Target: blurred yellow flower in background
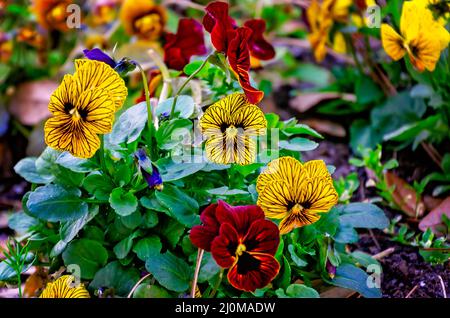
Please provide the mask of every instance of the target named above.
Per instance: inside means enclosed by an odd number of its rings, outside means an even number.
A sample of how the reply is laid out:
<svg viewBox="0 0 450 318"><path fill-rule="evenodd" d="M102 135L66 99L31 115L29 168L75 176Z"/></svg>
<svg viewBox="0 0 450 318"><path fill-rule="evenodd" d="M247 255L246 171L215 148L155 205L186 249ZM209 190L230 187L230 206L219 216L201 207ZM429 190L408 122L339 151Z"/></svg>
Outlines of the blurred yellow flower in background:
<svg viewBox="0 0 450 318"><path fill-rule="evenodd" d="M281 219L279 226L281 234L287 234L295 228L314 223L320 218L320 213L328 212L338 201L338 194L334 188L332 179L323 160L315 160L307 162L304 165L294 158L290 157L282 157L269 163L265 171L258 177L256 189L259 195L257 203L263 210L267 218Z"/></svg>
<svg viewBox="0 0 450 318"><path fill-rule="evenodd" d="M132 0L125 0L121 8L120 17L126 32L130 35L134 35L143 40L147 40L151 41L156 40L161 36L167 19L167 15L165 10L163 7L156 4L151 0L140 1Z"/></svg>
<svg viewBox="0 0 450 318"><path fill-rule="evenodd" d="M400 23L400 34L395 31L390 25L383 23L381 27L381 34L383 47L386 52L394 61L398 61L407 54L412 64L420 73L426 69L433 72L442 52L448 45L450 38L449 32L433 18L431 11L424 6L419 5L415 2L405 2L403 5Z"/></svg>
<svg viewBox="0 0 450 318"><path fill-rule="evenodd" d="M7 63L11 57L12 56L13 48L13 42L4 34L0 31L0 62L3 63Z"/></svg>
<svg viewBox="0 0 450 318"><path fill-rule="evenodd" d="M329 34L335 22L345 23L347 21L349 14L349 9L353 2L349 0L326 0L319 2L319 0L313 0L306 12L307 18L310 26L311 32L308 37L310 43L314 53L314 56L317 62L322 62L326 55L326 46L329 41ZM342 49L342 40L339 44Z"/></svg>
<svg viewBox="0 0 450 318"><path fill-rule="evenodd" d="M75 283L75 278L70 275L64 275L59 278L53 282L48 283L43 291L40 296L40 298L90 298L90 295L82 283L78 286L71 286Z"/></svg>
<svg viewBox="0 0 450 318"><path fill-rule="evenodd" d="M236 163L240 165L247 165L253 163L256 157L256 142L251 137L265 134L267 123L263 112L259 107L248 102L244 94L238 93L234 93L222 99L208 108L200 120L200 125L203 135L208 139L205 146L207 158L214 163L225 164Z"/></svg>
<svg viewBox="0 0 450 318"><path fill-rule="evenodd" d="M32 10L35 14L38 22L42 27L48 30L54 30L65 31L69 30L67 23L67 19L70 13L71 12L67 12L67 6L73 3L73 1L67 0L34 0Z"/></svg>
<svg viewBox="0 0 450 318"><path fill-rule="evenodd" d="M68 151L73 155L80 158L91 158L100 147L100 140L97 134L105 134L111 132L116 110L122 106L127 94L127 90L123 79L108 65L102 62L89 60L76 60L76 71L74 75L65 75L61 84L52 95L49 104L49 109L53 117L47 120L44 127L45 141L48 146L61 151Z"/></svg>

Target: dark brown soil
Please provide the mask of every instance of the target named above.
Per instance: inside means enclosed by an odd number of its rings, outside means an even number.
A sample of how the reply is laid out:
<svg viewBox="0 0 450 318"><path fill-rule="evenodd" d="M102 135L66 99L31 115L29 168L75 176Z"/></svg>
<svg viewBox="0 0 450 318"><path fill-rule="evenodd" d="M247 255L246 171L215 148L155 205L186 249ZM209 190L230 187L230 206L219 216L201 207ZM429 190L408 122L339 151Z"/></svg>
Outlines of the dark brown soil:
<svg viewBox="0 0 450 318"><path fill-rule="evenodd" d="M403 298L408 296L408 298L444 298L444 291L439 276L441 277L447 294L450 292L450 266L449 262L443 265L432 265L424 261L419 253L417 248L401 245L391 241L384 233L379 231L374 233L380 248L378 248L372 238L369 234L362 234L360 240L356 246L359 250L364 251L373 255L391 247L395 248L394 252L380 260L383 270L381 285L383 296L385 298Z"/></svg>

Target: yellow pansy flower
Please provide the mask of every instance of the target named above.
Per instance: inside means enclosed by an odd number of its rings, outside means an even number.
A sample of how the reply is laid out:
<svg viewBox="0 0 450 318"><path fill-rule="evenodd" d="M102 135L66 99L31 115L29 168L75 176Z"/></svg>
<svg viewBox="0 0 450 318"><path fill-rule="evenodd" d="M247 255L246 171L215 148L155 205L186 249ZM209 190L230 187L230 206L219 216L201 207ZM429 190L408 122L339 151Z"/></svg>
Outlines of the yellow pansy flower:
<svg viewBox="0 0 450 318"><path fill-rule="evenodd" d="M43 291L40 296L40 298L90 298L89 292L86 289L82 283L78 286L73 286L75 279L72 275L64 275L59 278L53 282L48 283Z"/></svg>
<svg viewBox="0 0 450 318"><path fill-rule="evenodd" d="M143 40L157 40L161 35L167 19L167 15L165 10L163 7L156 4L151 0L140 1L132 0L125 0L122 5L120 13L120 17L126 32L130 35L134 35Z"/></svg>
<svg viewBox="0 0 450 318"><path fill-rule="evenodd" d="M326 46L329 40L329 34L333 26L335 21L340 22L344 22L348 19L349 11L352 1L346 0L325 0L320 2L317 0L313 0L306 12L307 18L310 24L311 32L308 37L310 43L313 50L316 61L322 62L326 55Z"/></svg>
<svg viewBox="0 0 450 318"><path fill-rule="evenodd" d="M407 54L412 64L420 73L426 69L433 72L439 59L441 51L445 49L448 45L450 36L447 30L434 20L430 11L424 7L418 5L414 2L405 2L403 5L400 23L400 35L389 25L384 23L381 27L381 34L383 47L386 52L393 60L398 61Z"/></svg>
<svg viewBox="0 0 450 318"><path fill-rule="evenodd" d="M265 134L267 123L264 114L258 106L249 103L244 94L239 93L235 93L226 97L209 107L200 119L200 126L203 134L207 139L205 146L207 158L214 163L225 164L236 163L240 165L246 165L254 162L256 157L256 142L251 137Z"/></svg>
<svg viewBox="0 0 450 318"><path fill-rule="evenodd" d="M437 21L442 25L443 25L447 24L448 20L450 17L450 1L442 0L413 0L414 3L433 12L436 16L437 17Z"/></svg>
<svg viewBox="0 0 450 318"><path fill-rule="evenodd" d="M63 151L69 151L72 155L82 158L91 158L100 147L100 140L97 134L108 134L112 129L115 111L121 107L126 96L127 92L124 81L119 76L111 67L102 62L87 60L76 60L77 70L74 75L65 75L61 84L52 95L49 104L49 109L53 116L45 124L44 131L46 144L55 149Z"/></svg>
<svg viewBox="0 0 450 318"><path fill-rule="evenodd" d="M70 13L66 10L68 6L73 3L73 1L67 0L34 0L32 10L35 14L39 24L46 29L51 30L68 31L67 19Z"/></svg>
<svg viewBox="0 0 450 318"><path fill-rule="evenodd" d="M263 210L268 218L281 219L279 226L281 234L287 234L295 228L314 223L320 218L320 213L328 212L338 201L338 194L334 188L332 179L324 162L320 160L307 161L304 165L294 158L290 157L282 157L269 163L265 171L258 177L257 184L257 191L259 195L257 203Z"/></svg>
<svg viewBox="0 0 450 318"><path fill-rule="evenodd" d="M336 32L334 36L333 43L333 50L338 53L343 54L347 53L347 47L344 35L340 32Z"/></svg>

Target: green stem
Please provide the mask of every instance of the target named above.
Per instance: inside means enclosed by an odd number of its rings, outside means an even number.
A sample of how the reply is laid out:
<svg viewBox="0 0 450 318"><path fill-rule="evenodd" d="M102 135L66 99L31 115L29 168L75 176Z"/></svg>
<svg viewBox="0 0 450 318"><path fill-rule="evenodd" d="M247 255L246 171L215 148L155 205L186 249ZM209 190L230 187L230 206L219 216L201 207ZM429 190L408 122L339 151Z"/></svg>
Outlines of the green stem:
<svg viewBox="0 0 450 318"><path fill-rule="evenodd" d="M170 119L172 119L174 115L176 103L179 96L189 82L204 68L208 61L210 56L215 53L213 53L207 57L203 62L198 69L191 74L181 86L176 93L172 104L170 116Z"/></svg>
<svg viewBox="0 0 450 318"><path fill-rule="evenodd" d="M18 283L18 290L19 298L22 298L22 294L21 279L21 274L19 271L17 275Z"/></svg>
<svg viewBox="0 0 450 318"><path fill-rule="evenodd" d="M208 298L213 298L215 295L222 281L224 272L224 269L221 269L219 275L219 277L213 289L209 295Z"/></svg>
<svg viewBox="0 0 450 318"><path fill-rule="evenodd" d="M103 172L106 176L108 173L108 171L106 165L105 157L104 140L104 135L101 135L99 136L100 140L100 147L99 154L101 167L103 171Z"/></svg>
<svg viewBox="0 0 450 318"><path fill-rule="evenodd" d="M149 132L149 137L148 146L150 150L152 162L154 160L154 156L153 155L154 151L153 146L153 139L154 131L153 116L152 109L150 101L150 95L148 85L147 77L144 70L143 69L140 65L141 64L136 63L140 71L143 83L146 102L147 108L147 124Z"/></svg>

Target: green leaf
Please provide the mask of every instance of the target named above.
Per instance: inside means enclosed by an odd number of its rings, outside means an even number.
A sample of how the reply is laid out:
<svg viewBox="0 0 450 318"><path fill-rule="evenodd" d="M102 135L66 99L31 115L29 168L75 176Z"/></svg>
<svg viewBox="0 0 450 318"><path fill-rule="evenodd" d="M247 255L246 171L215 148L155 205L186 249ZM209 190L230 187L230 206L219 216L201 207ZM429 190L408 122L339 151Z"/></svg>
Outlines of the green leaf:
<svg viewBox="0 0 450 318"><path fill-rule="evenodd" d="M358 77L358 79L356 82L355 92L357 99L358 104L367 104L375 102L383 97L384 95L383 91L375 84L371 78L366 76Z"/></svg>
<svg viewBox="0 0 450 318"><path fill-rule="evenodd" d="M302 124L296 124L296 125L292 127L288 127L282 130L284 134L288 136L297 135L299 134L304 135L308 135L317 138L323 139L324 137L319 133L313 129L306 125Z"/></svg>
<svg viewBox="0 0 450 318"><path fill-rule="evenodd" d="M138 286L133 294L133 298L170 298L172 297L168 291L161 287L156 285L149 285L144 283Z"/></svg>
<svg viewBox="0 0 450 318"><path fill-rule="evenodd" d="M334 238L337 241L343 243L354 243L358 241L358 235L354 228L373 228L384 229L389 225L389 221L382 210L375 205L367 203L352 203L335 207L339 214L339 226Z"/></svg>
<svg viewBox="0 0 450 318"><path fill-rule="evenodd" d="M146 228L151 228L155 227L158 223L159 221L158 216L156 212L149 210L151 211L148 211L144 212L143 217L143 222L142 226Z"/></svg>
<svg viewBox="0 0 450 318"><path fill-rule="evenodd" d="M177 118L190 118L194 112L195 106L194 100L191 96L185 95L180 95L177 100L175 107L175 113ZM170 115L171 113L173 102L175 98L171 97L158 104L156 108L156 116L166 115Z"/></svg>
<svg viewBox="0 0 450 318"><path fill-rule="evenodd" d="M332 284L337 286L354 290L358 292L363 296L367 298L381 298L381 292L379 288L370 288L368 282L370 278L366 272L359 268L349 264L343 264L336 269L336 274L335 278L331 282Z"/></svg>
<svg viewBox="0 0 450 318"><path fill-rule="evenodd" d="M285 293L283 289L278 289L276 292L279 298L318 298L320 297L318 293L315 289L308 287L302 284L292 284L287 287Z"/></svg>
<svg viewBox="0 0 450 318"><path fill-rule="evenodd" d="M169 121L164 121L159 128L155 135L158 145L160 149L169 150L173 150L176 146L180 145L183 140L185 140L186 136L190 137L192 125L191 121L187 119L174 119Z"/></svg>
<svg viewBox="0 0 450 318"><path fill-rule="evenodd" d="M108 252L99 242L87 239L80 239L71 242L66 249L62 255L65 265L75 264L79 266L80 270L81 278L86 279L92 279L96 273L100 268L106 264L108 257Z"/></svg>
<svg viewBox="0 0 450 318"><path fill-rule="evenodd" d="M237 195L241 194L242 195L248 195L248 192L243 190L237 189L230 189L226 186L223 186L223 187L207 190L207 193L214 195L224 196Z"/></svg>
<svg viewBox="0 0 450 318"><path fill-rule="evenodd" d="M288 247L288 250L290 254L292 261L299 267L304 267L309 264L308 263L297 255L294 244L293 246L291 243Z"/></svg>
<svg viewBox="0 0 450 318"><path fill-rule="evenodd" d="M170 252L168 251L163 254L155 255L146 261L146 268L156 279L161 285L170 290L178 292L183 292L189 289L192 272L188 264L182 259L175 256Z"/></svg>
<svg viewBox="0 0 450 318"><path fill-rule="evenodd" d="M371 125L372 129L375 129L380 132L380 135L384 136L389 134L396 130L400 127L420 121L426 110L426 106L423 99L412 98L409 96L409 92L402 92L390 98L383 104L373 109L371 113Z"/></svg>
<svg viewBox="0 0 450 318"><path fill-rule="evenodd" d="M156 192L156 197L160 204L164 206L169 210L171 215L184 225L191 227L195 225L200 223L199 214L198 216L199 207L198 202L192 198L176 187L171 185L166 185L163 191L159 192Z"/></svg>
<svg viewBox="0 0 450 318"><path fill-rule="evenodd" d="M311 63L298 63L296 69L288 74L288 76L297 78L305 82L311 83L317 85L315 86L321 87L325 86L329 84L332 78L331 73L326 69Z"/></svg>
<svg viewBox="0 0 450 318"><path fill-rule="evenodd" d="M50 255L51 257L55 257L62 253L66 247L77 235L82 228L97 215L99 210L98 206L95 206L89 213L80 218L76 220L61 223L60 230L60 240L52 249Z"/></svg>
<svg viewBox="0 0 450 318"><path fill-rule="evenodd" d="M64 186L74 187L78 187L84 179L84 175L81 173L77 173L61 166L56 163L57 159L62 153L49 147L47 147L41 155L37 158L35 163L37 172L42 176L43 175L52 176L54 183Z"/></svg>
<svg viewBox="0 0 450 318"><path fill-rule="evenodd" d="M147 122L147 107L146 102L142 102L138 104L131 107L122 113L119 117L114 125L112 132L108 135L106 141L112 144L131 143L138 139L144 129Z"/></svg>
<svg viewBox="0 0 450 318"><path fill-rule="evenodd" d="M16 279L17 274L15 270L11 267L4 261L0 261L0 282L10 281ZM26 258L25 263L25 265L22 270L22 273L24 273L30 269L33 264L35 258L33 254L32 253L28 253L25 257L25 255L21 256Z"/></svg>
<svg viewBox="0 0 450 318"><path fill-rule="evenodd" d="M116 295L121 296L127 296L128 294L139 279L139 273L138 269L134 268L128 268L121 265L118 261L115 261L110 263L96 273L94 278L89 287L90 289L109 288L114 289Z"/></svg>
<svg viewBox="0 0 450 318"><path fill-rule="evenodd" d="M122 216L126 216L130 215L136 211L138 204L137 198L131 192L127 192L122 188L118 188L114 189L111 193L109 200L110 205L114 209L116 213Z"/></svg>
<svg viewBox="0 0 450 318"><path fill-rule="evenodd" d="M91 194L93 194L97 199L102 200L108 200L113 189L113 186L111 180L103 175L97 172L98 173L93 173L89 175L84 179L82 184L83 188Z"/></svg>
<svg viewBox="0 0 450 318"><path fill-rule="evenodd" d="M338 206L336 209L339 211L339 221L341 226L350 226L354 228L368 228L372 229L375 228L379 229L383 229L389 226L389 221L382 210L374 204L366 203L350 203L350 204Z"/></svg>
<svg viewBox="0 0 450 318"><path fill-rule="evenodd" d="M161 177L164 182L175 181L194 174L202 169L206 166L206 162L198 163L192 163L176 162L171 158L162 158L157 161L156 164L159 168L159 170Z"/></svg>
<svg viewBox="0 0 450 318"><path fill-rule="evenodd" d="M309 151L313 150L317 148L319 144L315 142L305 138L300 137L296 137L288 141L284 140L280 140L279 144L281 148L293 151Z"/></svg>
<svg viewBox="0 0 450 318"><path fill-rule="evenodd" d="M200 270L198 280L201 283L205 282L210 281L220 272L220 268L212 256L210 252L204 252Z"/></svg>
<svg viewBox="0 0 450 318"><path fill-rule="evenodd" d="M55 178L52 174L39 173L36 168L36 158L30 157L31 158L26 158L19 161L14 167L14 171L23 178L27 181L31 183L42 184L46 184L51 182Z"/></svg>
<svg viewBox="0 0 450 318"><path fill-rule="evenodd" d="M180 224L179 222L174 219L170 218L166 218L156 229L158 230L162 237L166 239L168 243L171 248L175 248L175 247L179 241L183 234L185 229L184 225Z"/></svg>
<svg viewBox="0 0 450 318"><path fill-rule="evenodd" d="M3 261L1 261L0 264L0 282L8 281L14 278L15 278L16 274L15 270Z"/></svg>
<svg viewBox="0 0 450 318"><path fill-rule="evenodd" d="M278 275L274 280L274 284L276 284L276 286L280 286L281 288L285 288L290 284L292 271L289 262L285 256L282 256L282 266Z"/></svg>
<svg viewBox="0 0 450 318"><path fill-rule="evenodd" d="M183 70L185 74L189 76L191 75L200 68L203 63L203 61L201 60L196 60L186 65ZM208 75L209 64L207 62L206 64L202 69L197 75L199 77L204 77Z"/></svg>
<svg viewBox="0 0 450 318"><path fill-rule="evenodd" d="M154 255L160 254L160 252L162 248L162 244L159 237L155 235L153 235L146 238L139 240L133 248L133 253L134 251L137 255L140 260L145 261Z"/></svg>
<svg viewBox="0 0 450 318"><path fill-rule="evenodd" d="M129 253L130 252L133 245L133 240L140 234L137 232L133 232L131 235L125 238L118 243L114 246L113 250L116 256L119 260L126 258Z"/></svg>
<svg viewBox="0 0 450 318"><path fill-rule="evenodd" d="M8 224L9 228L15 231L20 235L24 235L32 230L32 228L38 225L39 221L35 218L30 216L24 212L20 211L15 213L10 216L8 220Z"/></svg>
<svg viewBox="0 0 450 318"><path fill-rule="evenodd" d="M413 98L432 98L435 93L432 87L428 85L424 84L417 84L412 88L410 92L410 96Z"/></svg>
<svg viewBox="0 0 450 318"><path fill-rule="evenodd" d="M98 165L91 159L84 159L78 158L74 156L68 152L64 152L57 158L56 163L63 167L75 172L81 173L85 173L93 171L98 169Z"/></svg>
<svg viewBox="0 0 450 318"><path fill-rule="evenodd" d="M88 205L80 198L81 194L80 190L76 188L64 188L58 185L50 184L49 185L38 187L35 191L30 194L26 205L31 215L40 219L52 222L65 221L69 221L77 219L87 215L88 211Z"/></svg>

